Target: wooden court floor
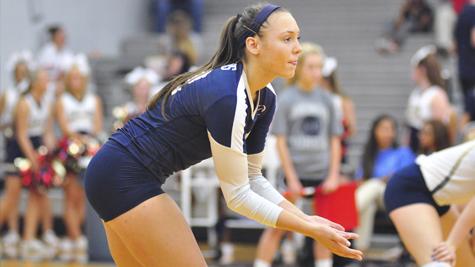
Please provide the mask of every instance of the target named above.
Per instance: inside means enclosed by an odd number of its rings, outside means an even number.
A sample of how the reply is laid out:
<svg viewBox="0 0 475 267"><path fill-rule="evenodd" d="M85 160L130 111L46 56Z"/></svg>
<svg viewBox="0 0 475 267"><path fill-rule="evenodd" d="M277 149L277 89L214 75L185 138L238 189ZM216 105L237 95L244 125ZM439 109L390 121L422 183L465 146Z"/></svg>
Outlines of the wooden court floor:
<svg viewBox="0 0 475 267"><path fill-rule="evenodd" d="M13 260L0 260L0 266L3 267L113 267L116 265L112 264L108 264L92 263L88 264L70 263L66 263L44 262L32 262Z"/></svg>

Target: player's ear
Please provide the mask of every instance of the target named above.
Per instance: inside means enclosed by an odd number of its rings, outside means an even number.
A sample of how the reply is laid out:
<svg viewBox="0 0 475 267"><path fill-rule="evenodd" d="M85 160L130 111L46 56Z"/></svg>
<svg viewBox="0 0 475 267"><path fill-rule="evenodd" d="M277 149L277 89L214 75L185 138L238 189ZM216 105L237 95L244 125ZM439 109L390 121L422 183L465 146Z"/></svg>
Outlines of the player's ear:
<svg viewBox="0 0 475 267"><path fill-rule="evenodd" d="M260 53L261 44L261 40L259 36L255 35L257 36L250 37L247 37L245 42L246 46L246 48L250 54L257 55Z"/></svg>

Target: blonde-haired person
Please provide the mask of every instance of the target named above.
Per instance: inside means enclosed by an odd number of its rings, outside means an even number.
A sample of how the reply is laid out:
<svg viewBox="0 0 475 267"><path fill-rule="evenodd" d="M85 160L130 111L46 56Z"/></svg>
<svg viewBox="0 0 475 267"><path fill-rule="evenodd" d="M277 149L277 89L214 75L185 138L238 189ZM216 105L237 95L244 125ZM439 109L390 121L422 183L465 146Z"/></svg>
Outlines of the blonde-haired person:
<svg viewBox="0 0 475 267"><path fill-rule="evenodd" d="M103 127L103 120L102 103L98 96L89 91L88 85L88 81L90 70L86 56L82 54L78 54L70 57L66 57L62 63L62 69L65 74L65 92L59 96L55 103L54 110L55 117L59 125L63 137L83 143L87 145L91 138L97 138L102 131ZM61 242L60 249L60 259L67 261L72 260L82 262L87 261L87 239L83 234L81 228L85 218L85 207L86 201L80 173L77 173L77 170L67 169L67 174L63 186L65 197L64 209L63 214L67 232L67 238Z"/></svg>
<svg viewBox="0 0 475 267"><path fill-rule="evenodd" d="M158 84L159 77L154 70L148 68L136 67L126 75L124 80L131 95L131 99L124 104L118 106L113 109L113 114L116 120L113 124L113 130L123 127L126 122L135 117L145 112L150 99L152 89Z"/></svg>
<svg viewBox="0 0 475 267"><path fill-rule="evenodd" d="M19 150L12 150L16 141L14 135L14 121L13 123L14 110L17 104L20 95L28 89L30 77L30 70L32 66L32 54L28 51L22 51L11 55L7 65L7 70L11 73L12 79L12 85L2 92L0 96L0 130L3 134L5 151L5 163L7 167L4 178L5 182L4 195L3 200L0 204L0 210L5 210L8 215L8 232L2 239L4 250L4 255L10 258L14 258L18 256L18 246L21 239L18 226L19 216L18 211L21 189L21 180L13 165L14 156ZM0 227L3 223L4 218L0 218Z"/></svg>
<svg viewBox="0 0 475 267"><path fill-rule="evenodd" d="M322 68L325 57L324 53L320 46L310 43L303 43L302 48L302 54L299 58L294 77L288 80L289 87L279 95L278 107L271 131L276 137L277 148L287 187L291 194L292 201L296 201L305 187L323 185L324 192L332 192L338 188L340 180L340 172L341 150L340 137L342 132L341 119L337 114L331 95L323 89L319 87L322 79ZM273 228L267 228L261 237L257 250L256 260L254 266L259 267L270 266L281 239L285 231ZM332 266L332 256L330 251L319 244L314 246L315 266L322 267Z"/></svg>
<svg viewBox="0 0 475 267"><path fill-rule="evenodd" d="M52 126L51 105L50 98L46 97L46 93L49 81L48 74L45 69L39 68L32 73L30 87L20 98L14 114L14 130L17 143L15 150L18 150L16 157L22 157L27 158L30 162L32 171L38 174L39 168L38 154L37 150L42 144L52 150L51 140L54 140L54 134L52 131ZM28 192L29 194L27 208L25 214L25 223L22 243L20 247L22 256L25 259L37 260L53 256L55 247L51 247L54 251L46 251L42 243L36 239L37 227L41 217L43 224L43 233L51 236L53 240L46 238L46 242L56 243L56 237L52 229L53 227L51 206L47 192L36 187L31 187ZM2 216L2 211L0 211L0 219Z"/></svg>
<svg viewBox="0 0 475 267"><path fill-rule="evenodd" d="M246 7L242 13L228 19L222 32L219 48L208 63L194 71L177 76L154 97L146 112L133 119L112 135L90 162L86 172L85 186L88 199L103 220L112 256L118 266L207 266L206 262L190 229L175 203L161 188L169 175L212 156L220 186L228 207L240 214L269 226L299 232L318 240L337 254L361 260L361 252L349 248L349 238L356 238L357 234L347 233L336 224L320 218L306 215L282 197L263 176L261 172L265 140L275 109L275 94L269 82L278 77L288 78L293 77L301 49L299 40L300 30L293 16L283 8L270 4L261 4Z"/></svg>
<svg viewBox="0 0 475 267"><path fill-rule="evenodd" d="M418 137L418 133L423 126L424 122L433 119L439 120L448 125L451 136L451 141L455 140L456 125L454 125L454 112L449 102L448 96L444 89L445 85L444 81L441 75L441 68L436 56L436 50L434 46L426 46L419 49L414 55L411 60L412 72L412 78L417 87L410 94L406 111L406 119L409 129L410 134L409 139L409 146L416 154L419 146Z"/></svg>
<svg viewBox="0 0 475 267"><path fill-rule="evenodd" d="M337 75L338 61L332 57L327 57L324 62L322 73L323 78L321 84L322 87L332 93L336 111L339 115L338 116L342 119L343 133L341 137L341 146L342 162L343 164L347 163L348 139L356 133L356 114L354 104L351 98L343 92Z"/></svg>

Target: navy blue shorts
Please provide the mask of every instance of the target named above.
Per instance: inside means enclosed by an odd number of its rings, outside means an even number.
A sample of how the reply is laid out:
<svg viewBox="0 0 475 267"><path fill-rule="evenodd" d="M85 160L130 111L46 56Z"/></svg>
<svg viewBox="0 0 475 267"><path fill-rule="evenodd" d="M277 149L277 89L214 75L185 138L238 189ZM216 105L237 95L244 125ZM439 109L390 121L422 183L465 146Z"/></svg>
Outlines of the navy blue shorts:
<svg viewBox="0 0 475 267"><path fill-rule="evenodd" d="M415 163L414 163L398 171L392 176L387 185L384 196L385 206L388 214L394 210L401 207L417 203L425 203L434 207L439 215L440 216L444 215L449 210L450 206L440 206L435 202L431 193L425 183L420 167Z"/></svg>
<svg viewBox="0 0 475 267"><path fill-rule="evenodd" d="M18 176L19 174L18 170L14 167L13 163L16 158L26 158L26 157L22 151L16 139L14 138L5 138L5 144L6 154L5 161L8 165L6 172L6 175L14 176ZM34 149L36 149L42 145L42 137L40 136L33 136L35 137L30 137L30 140L32 144Z"/></svg>
<svg viewBox="0 0 475 267"><path fill-rule="evenodd" d="M86 170L85 179L85 189L87 197L92 206L99 215L105 222L113 219L124 213L150 198L164 193L161 188L162 184L158 179L129 153L123 146L112 140L108 140L92 159Z"/></svg>

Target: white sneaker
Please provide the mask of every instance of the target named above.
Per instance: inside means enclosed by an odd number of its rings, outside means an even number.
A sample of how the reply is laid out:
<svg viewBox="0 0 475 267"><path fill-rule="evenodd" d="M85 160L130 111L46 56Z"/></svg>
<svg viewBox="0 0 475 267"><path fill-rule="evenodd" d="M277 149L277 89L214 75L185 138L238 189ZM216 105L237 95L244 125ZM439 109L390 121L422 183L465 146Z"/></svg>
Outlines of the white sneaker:
<svg viewBox="0 0 475 267"><path fill-rule="evenodd" d="M88 241L86 237L85 236L81 236L76 240L75 240L73 244L74 250L74 260L79 263L83 263L83 264L88 262Z"/></svg>
<svg viewBox="0 0 475 267"><path fill-rule="evenodd" d="M48 259L52 259L57 255L59 247L59 240L55 233L51 230L47 230L43 235L42 239L45 245L45 257Z"/></svg>
<svg viewBox="0 0 475 267"><path fill-rule="evenodd" d="M32 261L40 261L44 259L44 246L41 241L37 240L38 239L34 239L32 240L28 240L22 241L20 245L21 255L22 259Z"/></svg>
<svg viewBox="0 0 475 267"><path fill-rule="evenodd" d="M225 265L232 264L234 261L234 247L232 244L228 243L223 243L221 246L221 250L222 254L219 262L220 264Z"/></svg>
<svg viewBox="0 0 475 267"><path fill-rule="evenodd" d="M8 258L13 259L18 257L20 240L21 240L20 235L15 231L10 231L3 237L2 242L4 247L3 252L7 259Z"/></svg>
<svg viewBox="0 0 475 267"><path fill-rule="evenodd" d="M292 241L285 239L282 244L281 248L282 258L284 263L287 264L292 265L290 264L295 264L296 260L296 252L295 247Z"/></svg>
<svg viewBox="0 0 475 267"><path fill-rule="evenodd" d="M73 243L70 239L66 238L65 238L60 242L59 247L59 260L62 261L68 262L73 260L73 254L74 248Z"/></svg>

